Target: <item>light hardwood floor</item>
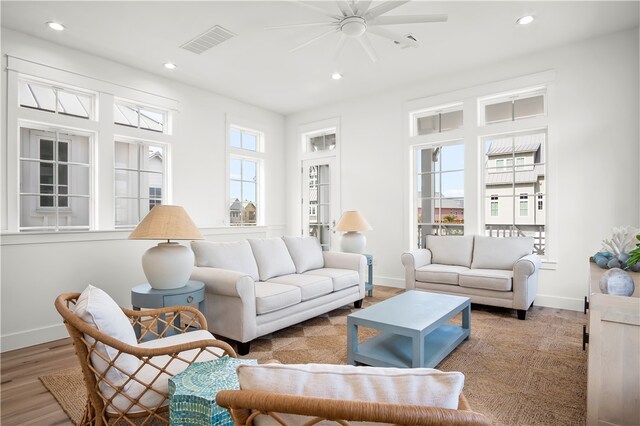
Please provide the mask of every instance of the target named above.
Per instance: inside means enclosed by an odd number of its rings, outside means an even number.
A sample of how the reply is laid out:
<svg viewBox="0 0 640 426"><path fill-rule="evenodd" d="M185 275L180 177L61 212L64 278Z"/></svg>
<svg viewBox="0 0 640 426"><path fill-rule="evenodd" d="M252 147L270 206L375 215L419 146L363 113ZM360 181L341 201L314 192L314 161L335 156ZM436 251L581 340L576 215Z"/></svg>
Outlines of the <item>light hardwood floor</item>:
<svg viewBox="0 0 640 426"><path fill-rule="evenodd" d="M1 370L0 399L0 422L1 426L20 425L72 425L70 420L53 397L42 384L37 377L79 365L70 339L64 339L0 354Z"/></svg>

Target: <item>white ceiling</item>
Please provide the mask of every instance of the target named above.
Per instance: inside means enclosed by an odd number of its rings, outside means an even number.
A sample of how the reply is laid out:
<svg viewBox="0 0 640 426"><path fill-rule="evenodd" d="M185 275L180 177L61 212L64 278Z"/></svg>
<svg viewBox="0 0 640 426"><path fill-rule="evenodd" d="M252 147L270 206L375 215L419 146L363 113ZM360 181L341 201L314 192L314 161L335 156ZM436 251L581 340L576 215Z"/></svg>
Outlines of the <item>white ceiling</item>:
<svg viewBox="0 0 640 426"><path fill-rule="evenodd" d="M639 26L639 2L589 1L550 2L414 1L396 8L384 16L418 14L449 14L448 23L410 24L385 27L401 34L413 33L422 44L417 48L401 49L388 40L369 34L379 60L373 64L355 40L348 41L338 58L334 61L334 50L340 35L332 35L292 54L291 49L326 30L318 27L281 30L264 30L266 26L322 21L323 15L294 1L237 1L146 1L142 2L46 1L4 1L0 2L2 26L94 54L118 62L207 89L239 100L285 114L300 111L324 104L351 98L462 69L467 69L572 42ZM218 24L235 33L235 37L199 55L178 47ZM515 25L515 19L526 14L533 14L538 19L528 26ZM43 24L48 21L59 21L67 27L66 31L54 32ZM336 69L345 76L341 81L332 81L329 76ZM179 67L171 72L162 66L167 61L176 63ZM326 1L320 6L336 10L335 3Z"/></svg>

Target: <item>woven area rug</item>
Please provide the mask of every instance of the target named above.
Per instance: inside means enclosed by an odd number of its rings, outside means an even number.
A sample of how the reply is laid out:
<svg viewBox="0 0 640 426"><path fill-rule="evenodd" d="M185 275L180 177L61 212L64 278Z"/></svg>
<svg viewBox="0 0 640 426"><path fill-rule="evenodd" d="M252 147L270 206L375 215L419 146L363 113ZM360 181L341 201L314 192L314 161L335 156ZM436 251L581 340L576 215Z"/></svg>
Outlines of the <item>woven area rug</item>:
<svg viewBox="0 0 640 426"><path fill-rule="evenodd" d="M582 327L588 319L580 312L534 307L528 312L526 321L520 321L513 310L473 305L471 316L471 337L450 354L437 368L446 371L462 371L465 375L464 392L473 410L489 416L496 425L584 425L586 418L587 353L580 348ZM251 352L243 358L252 358L264 361L275 359L283 363L323 363L346 364L346 316L355 309L345 307L255 340L251 346ZM82 416L86 399L80 368L60 372L54 375L41 377L42 381L74 422ZM399 289L377 286L374 291L374 297L366 299L364 305L368 306L399 293ZM369 338L376 333L372 330L362 330L361 339ZM452 321L460 322L460 316Z"/></svg>

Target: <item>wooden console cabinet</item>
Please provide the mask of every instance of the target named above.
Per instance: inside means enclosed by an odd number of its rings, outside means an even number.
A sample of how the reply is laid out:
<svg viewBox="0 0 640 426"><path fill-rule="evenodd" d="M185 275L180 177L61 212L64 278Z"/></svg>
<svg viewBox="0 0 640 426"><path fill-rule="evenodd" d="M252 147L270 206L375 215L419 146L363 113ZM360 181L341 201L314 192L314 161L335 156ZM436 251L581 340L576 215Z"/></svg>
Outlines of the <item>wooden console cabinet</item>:
<svg viewBox="0 0 640 426"><path fill-rule="evenodd" d="M587 425L640 425L640 273L631 273L635 283L635 293L630 297L602 294L599 288L600 277L606 270L600 268L594 263L590 261L589 309L587 411Z"/></svg>

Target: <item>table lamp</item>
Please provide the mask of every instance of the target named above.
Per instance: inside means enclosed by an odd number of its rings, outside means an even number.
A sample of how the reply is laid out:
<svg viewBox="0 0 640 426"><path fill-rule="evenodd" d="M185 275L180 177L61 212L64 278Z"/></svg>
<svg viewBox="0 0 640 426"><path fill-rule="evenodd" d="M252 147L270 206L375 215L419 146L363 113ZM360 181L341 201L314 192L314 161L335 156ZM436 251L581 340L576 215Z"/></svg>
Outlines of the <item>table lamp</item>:
<svg viewBox="0 0 640 426"><path fill-rule="evenodd" d="M157 205L151 209L130 235L128 239L163 240L168 240L147 250L142 257L142 264L145 275L151 287L158 289L171 289L183 287L188 282L194 266L194 255L191 249L171 240L184 240L203 239L203 236L182 207L171 205Z"/></svg>
<svg viewBox="0 0 640 426"><path fill-rule="evenodd" d="M366 242L366 237L360 231L372 230L372 228L362 214L358 211L345 211L342 215L335 228L336 231L345 231L346 233L342 236L341 245L341 249L343 252L356 253L360 254L363 252Z"/></svg>

